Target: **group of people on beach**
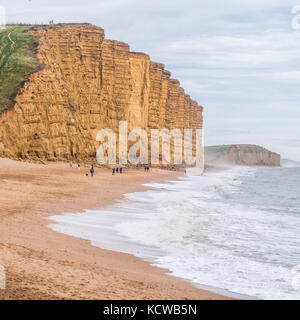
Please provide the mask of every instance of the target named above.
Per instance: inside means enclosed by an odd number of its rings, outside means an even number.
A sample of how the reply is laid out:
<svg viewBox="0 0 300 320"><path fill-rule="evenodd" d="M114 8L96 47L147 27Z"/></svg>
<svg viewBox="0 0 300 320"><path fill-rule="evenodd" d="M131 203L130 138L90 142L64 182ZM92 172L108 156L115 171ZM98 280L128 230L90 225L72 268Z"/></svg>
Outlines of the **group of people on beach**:
<svg viewBox="0 0 300 320"><path fill-rule="evenodd" d="M113 177L116 173L118 173L122 174L123 172L123 167L115 167L113 168L112 169L112 173ZM95 172L94 165L95 164L92 164L90 169L90 173L91 177L93 177ZM149 166L145 166L144 168L145 172L149 172L150 168ZM81 170L81 165L79 162L77 165L78 170ZM71 160L70 164L70 168L74 167L73 166L73 162ZM88 174L85 175L88 176Z"/></svg>
<svg viewBox="0 0 300 320"><path fill-rule="evenodd" d="M117 168L113 168L112 171L112 175L115 175L115 173L119 173L122 174L123 170L123 168L122 167L118 168L120 167L115 167Z"/></svg>
<svg viewBox="0 0 300 320"><path fill-rule="evenodd" d="M94 175L95 170L94 168L94 164L92 164L90 170L91 177L95 176ZM77 165L78 170L81 170L81 165L79 162ZM70 168L74 167L73 166L73 162L71 160L70 164ZM87 174L86 174L87 176L89 175Z"/></svg>
<svg viewBox="0 0 300 320"><path fill-rule="evenodd" d="M53 25L54 24L54 20L50 20L49 23L49 25Z"/></svg>

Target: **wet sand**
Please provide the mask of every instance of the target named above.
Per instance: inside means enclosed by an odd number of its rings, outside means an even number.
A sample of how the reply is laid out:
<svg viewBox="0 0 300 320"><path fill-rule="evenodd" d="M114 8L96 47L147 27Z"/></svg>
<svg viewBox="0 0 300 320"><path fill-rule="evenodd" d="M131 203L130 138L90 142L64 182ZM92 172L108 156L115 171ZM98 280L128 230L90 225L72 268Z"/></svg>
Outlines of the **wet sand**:
<svg viewBox="0 0 300 320"><path fill-rule="evenodd" d="M155 169L147 173L140 169L125 169L122 175L112 176L111 171L104 168L96 169L94 178L84 176L88 169L82 166L80 171L75 167L69 168L68 164L35 164L19 162L0 158L0 264L5 267L7 280L5 290L0 290L0 299L228 299L223 296L199 289L187 282L168 275L168 270L157 268L132 255L102 249L91 245L89 241L54 232L48 226L51 222L48 217L66 212L81 212L86 209L96 209L120 199L126 193L147 190L142 184L149 182L160 182L177 178L181 173Z"/></svg>

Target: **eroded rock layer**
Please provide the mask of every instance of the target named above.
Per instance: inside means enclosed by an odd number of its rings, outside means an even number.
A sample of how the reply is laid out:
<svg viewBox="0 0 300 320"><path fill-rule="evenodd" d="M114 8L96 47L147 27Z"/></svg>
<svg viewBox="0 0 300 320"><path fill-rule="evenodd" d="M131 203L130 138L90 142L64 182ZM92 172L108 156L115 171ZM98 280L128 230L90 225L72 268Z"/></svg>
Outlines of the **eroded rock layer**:
<svg viewBox="0 0 300 320"><path fill-rule="evenodd" d="M13 158L55 160L81 160L94 158L99 144L95 138L99 129L109 128L118 133L119 121L128 121L128 129L141 128L146 130L163 128L198 129L202 128L202 108L188 96L180 86L179 81L170 78L171 74L164 69L164 65L152 62L147 54L130 52L129 46L124 43L105 39L103 29L88 24L62 25L37 27L29 32L38 37L40 42L37 55L44 67L42 70L31 75L17 95L14 107L0 116L0 156Z"/></svg>

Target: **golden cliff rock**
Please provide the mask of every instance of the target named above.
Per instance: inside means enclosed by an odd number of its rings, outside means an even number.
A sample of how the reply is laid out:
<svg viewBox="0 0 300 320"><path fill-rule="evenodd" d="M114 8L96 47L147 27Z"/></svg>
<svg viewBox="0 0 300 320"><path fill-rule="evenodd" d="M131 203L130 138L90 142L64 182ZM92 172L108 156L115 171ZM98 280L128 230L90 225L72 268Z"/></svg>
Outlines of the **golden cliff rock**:
<svg viewBox="0 0 300 320"><path fill-rule="evenodd" d="M129 44L105 39L103 29L87 24L41 26L30 29L29 33L39 39L39 45L37 49L37 56L44 68L30 75L18 92L13 107L2 113L0 117L0 156L18 159L41 159L50 161L63 160L84 160L95 158L96 150L99 144L95 138L99 129L108 128L118 131L119 121L128 121L128 130L139 127L147 130L165 128L182 128L198 129L202 128L202 108L186 94L178 81L171 78L170 72L166 71L163 64L152 62L147 54L130 52Z"/></svg>

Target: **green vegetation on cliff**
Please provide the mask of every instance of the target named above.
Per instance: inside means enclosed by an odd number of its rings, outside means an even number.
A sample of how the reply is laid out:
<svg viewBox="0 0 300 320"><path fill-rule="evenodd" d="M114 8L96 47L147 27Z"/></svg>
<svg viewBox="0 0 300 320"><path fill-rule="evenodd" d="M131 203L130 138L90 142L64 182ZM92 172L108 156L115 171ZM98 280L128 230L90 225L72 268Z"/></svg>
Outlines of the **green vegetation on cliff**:
<svg viewBox="0 0 300 320"><path fill-rule="evenodd" d="M0 31L0 114L14 105L14 100L17 94L19 88L23 85L27 75L30 74L39 69L40 64L36 56L36 50L38 43L35 37L26 32L33 26L27 25L8 25L6 28Z"/></svg>

